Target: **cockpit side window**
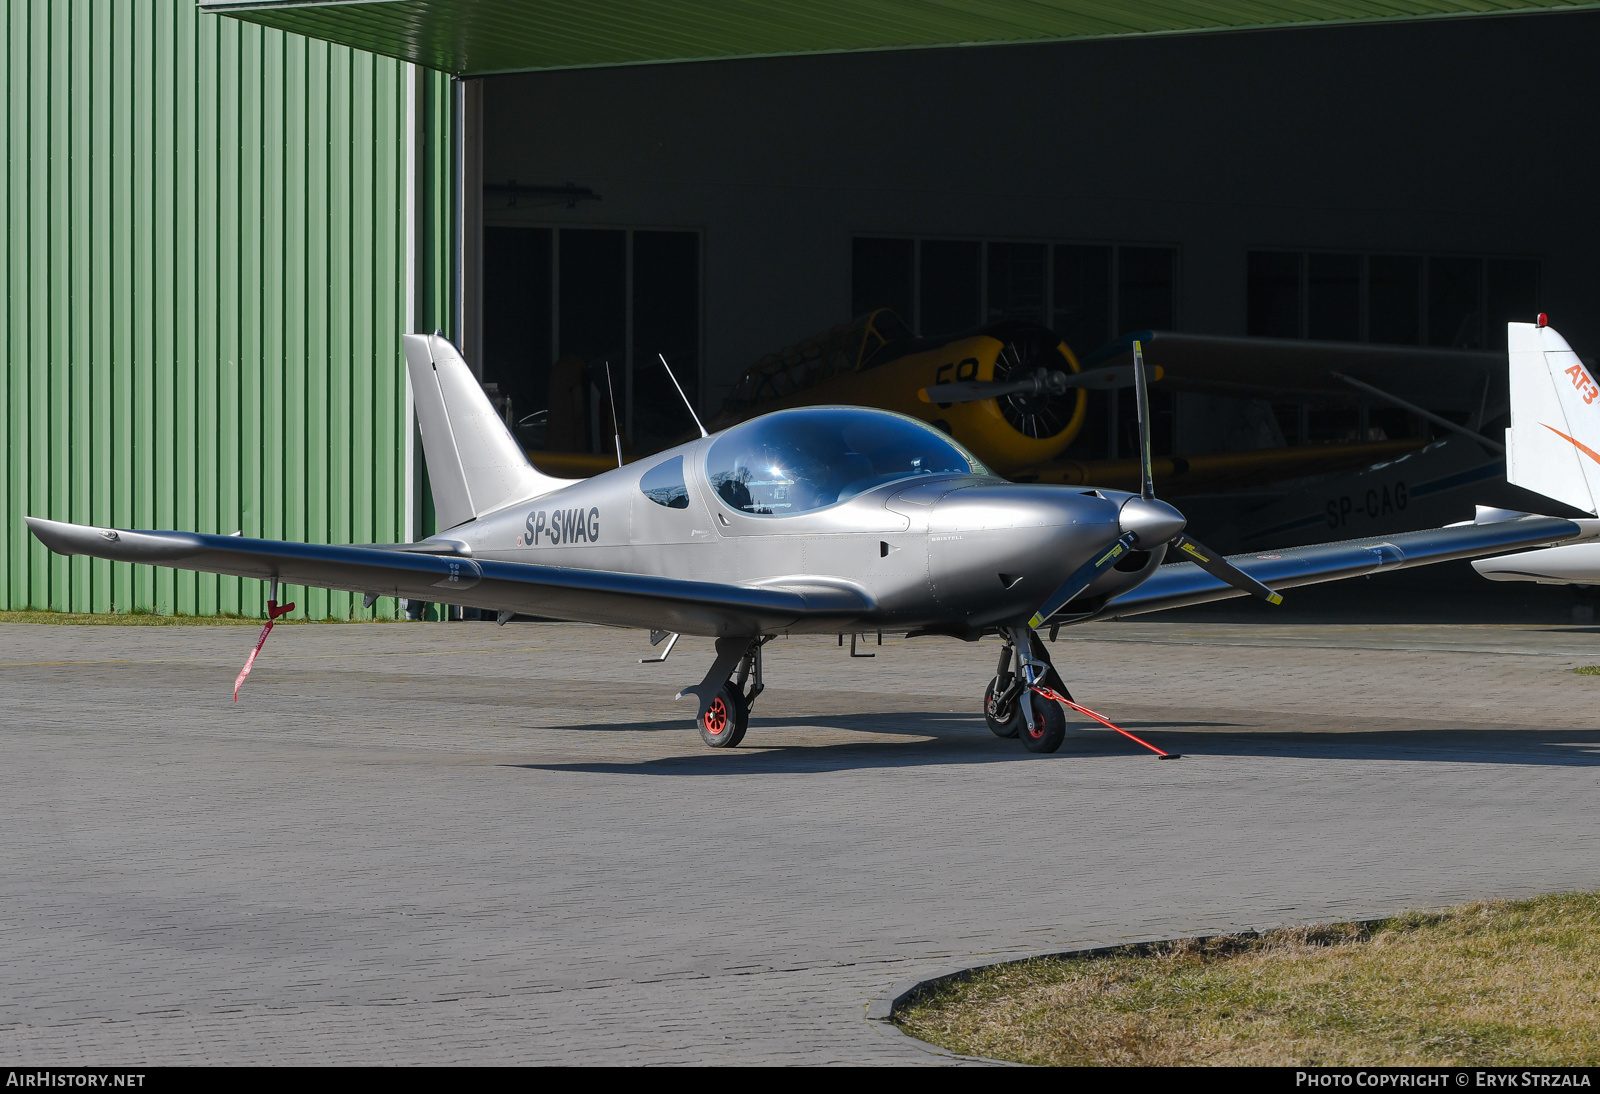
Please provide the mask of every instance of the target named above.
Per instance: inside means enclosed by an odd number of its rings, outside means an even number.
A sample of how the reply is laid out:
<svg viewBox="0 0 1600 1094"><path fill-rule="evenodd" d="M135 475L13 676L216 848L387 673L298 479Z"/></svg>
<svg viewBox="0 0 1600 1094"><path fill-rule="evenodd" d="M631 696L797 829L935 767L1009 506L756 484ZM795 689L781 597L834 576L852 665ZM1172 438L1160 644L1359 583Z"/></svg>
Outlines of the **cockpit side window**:
<svg viewBox="0 0 1600 1094"><path fill-rule="evenodd" d="M985 473L983 466L943 434L921 422L895 414L859 408L819 407L782 411L739 425L719 437L707 453L706 472L713 492L732 509L758 516L786 516L830 506L887 483L919 475L942 473Z"/></svg>
<svg viewBox="0 0 1600 1094"><path fill-rule="evenodd" d="M652 502L671 509L687 509L689 504L683 465L683 457L679 455L661 463L645 472L640 481L640 491Z"/></svg>

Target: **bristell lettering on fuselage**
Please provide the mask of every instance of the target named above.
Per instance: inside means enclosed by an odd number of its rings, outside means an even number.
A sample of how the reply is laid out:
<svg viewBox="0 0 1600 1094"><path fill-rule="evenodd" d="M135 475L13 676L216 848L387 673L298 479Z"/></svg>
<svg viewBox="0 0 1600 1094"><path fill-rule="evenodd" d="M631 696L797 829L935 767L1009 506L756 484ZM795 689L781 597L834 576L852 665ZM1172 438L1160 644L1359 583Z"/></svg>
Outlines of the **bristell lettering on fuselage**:
<svg viewBox="0 0 1600 1094"><path fill-rule="evenodd" d="M519 538L518 545L537 545L545 539L552 545L569 544L578 540L595 544L599 538L599 510L595 506L586 514L580 509L530 512L525 524L526 535Z"/></svg>

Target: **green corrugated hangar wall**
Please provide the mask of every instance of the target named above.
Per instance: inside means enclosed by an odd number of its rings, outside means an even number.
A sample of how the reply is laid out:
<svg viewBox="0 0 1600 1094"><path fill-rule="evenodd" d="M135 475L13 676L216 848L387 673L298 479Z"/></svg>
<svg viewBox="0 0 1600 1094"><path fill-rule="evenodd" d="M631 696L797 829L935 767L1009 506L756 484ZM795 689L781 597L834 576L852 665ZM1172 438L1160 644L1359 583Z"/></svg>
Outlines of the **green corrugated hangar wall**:
<svg viewBox="0 0 1600 1094"><path fill-rule="evenodd" d="M0 178L5 237L0 453L0 609L262 615L265 593L257 581L50 555L27 534L22 515L133 528L174 528L326 542L392 541L407 538L407 454L411 444L400 333L449 326L451 230L449 78L373 54L198 11L192 0L2 0L6 167ZM393 615L392 599L365 610L350 594L294 588L286 593L310 618Z"/></svg>

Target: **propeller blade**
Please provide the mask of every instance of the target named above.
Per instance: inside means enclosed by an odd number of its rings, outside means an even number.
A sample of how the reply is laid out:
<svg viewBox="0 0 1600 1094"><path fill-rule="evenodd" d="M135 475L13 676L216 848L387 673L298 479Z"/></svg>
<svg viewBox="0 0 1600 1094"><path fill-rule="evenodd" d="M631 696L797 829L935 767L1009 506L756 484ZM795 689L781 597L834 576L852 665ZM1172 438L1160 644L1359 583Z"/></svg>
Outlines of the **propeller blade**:
<svg viewBox="0 0 1600 1094"><path fill-rule="evenodd" d="M1039 370L1027 377L1012 381L981 381L953 382L935 385L919 390L918 397L922 402L939 403L964 403L1004 397L1013 394L1038 394L1044 392L1059 395L1070 389L1110 390L1132 386L1135 382L1134 366L1122 365L1105 367L1077 373ZM1162 379L1163 371L1156 366L1152 380Z"/></svg>
<svg viewBox="0 0 1600 1094"><path fill-rule="evenodd" d="M1170 541L1170 546L1185 558L1216 578L1274 605L1282 604L1282 596L1236 567L1221 556L1213 552L1184 533L1180 534Z"/></svg>
<svg viewBox="0 0 1600 1094"><path fill-rule="evenodd" d="M1056 373L1064 378L1063 389L1081 387L1096 390L1107 390L1124 388L1132 386L1136 383L1134 366L1108 366L1077 373ZM1161 380L1165 372L1158 366L1153 366L1149 378L1152 382Z"/></svg>
<svg viewBox="0 0 1600 1094"><path fill-rule="evenodd" d="M1045 385L1030 377L1019 381L981 381L953 382L929 386L919 390L918 397L921 401L931 403L966 403L998 398L1017 393L1037 394Z"/></svg>
<svg viewBox="0 0 1600 1094"><path fill-rule="evenodd" d="M1122 535L1108 550L1086 562L1067 578L1028 621L1028 627L1037 628L1069 602L1090 586L1105 570L1110 567L1130 549L1136 537L1130 532Z"/></svg>
<svg viewBox="0 0 1600 1094"><path fill-rule="evenodd" d="M1134 362L1133 367L1141 466L1141 497L1148 502L1154 499L1152 456L1150 434L1150 413L1141 342L1135 339L1133 343Z"/></svg>

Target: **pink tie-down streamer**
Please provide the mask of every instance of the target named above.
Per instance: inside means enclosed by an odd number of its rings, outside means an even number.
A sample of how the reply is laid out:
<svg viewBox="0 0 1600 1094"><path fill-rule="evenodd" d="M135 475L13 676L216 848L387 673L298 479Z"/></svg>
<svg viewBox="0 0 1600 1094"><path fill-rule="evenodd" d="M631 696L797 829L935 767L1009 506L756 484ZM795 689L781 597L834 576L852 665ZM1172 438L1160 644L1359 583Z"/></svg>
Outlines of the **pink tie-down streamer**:
<svg viewBox="0 0 1600 1094"><path fill-rule="evenodd" d="M275 600L269 599L267 605L268 619L255 646L237 677L233 688L233 701L237 702L239 689L251 672L255 661L275 624L276 619L294 610L296 605L291 602L280 607Z"/></svg>

